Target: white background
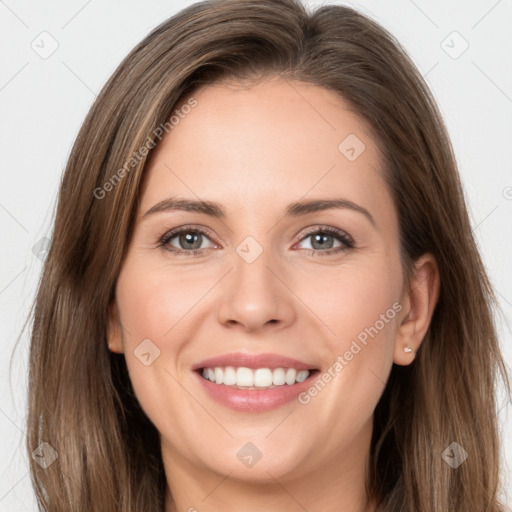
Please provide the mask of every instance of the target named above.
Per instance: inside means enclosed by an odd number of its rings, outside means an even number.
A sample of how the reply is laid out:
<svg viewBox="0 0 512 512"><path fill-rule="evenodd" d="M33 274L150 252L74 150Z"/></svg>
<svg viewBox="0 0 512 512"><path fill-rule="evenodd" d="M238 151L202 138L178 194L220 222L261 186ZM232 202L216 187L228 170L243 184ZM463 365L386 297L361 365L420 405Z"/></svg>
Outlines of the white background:
<svg viewBox="0 0 512 512"><path fill-rule="evenodd" d="M23 335L15 352L14 346L34 295L42 264L32 251L33 246L45 236L51 237L51 222L59 181L76 134L97 93L125 55L158 24L192 2L178 1L147 1L51 0L43 3L14 0L0 0L0 159L1 163L0 212L2 263L0 267L1 344L0 375L0 512L36 511L24 447L28 334ZM512 360L511 333L512 297L512 40L509 33L512 22L512 0L451 1L397 0L383 2L372 0L352 4L388 28L406 48L433 90L451 135L467 197L474 231L501 305L499 321L502 347L509 367ZM504 473L507 505L512 506L512 406L502 396L500 418L504 446L502 457L508 463ZM44 30L59 44L57 50L45 60L32 49L45 36L45 48L50 48L51 40ZM11 378L8 372L13 353ZM467 42L468 48L458 57ZM322 3L310 1L312 7Z"/></svg>

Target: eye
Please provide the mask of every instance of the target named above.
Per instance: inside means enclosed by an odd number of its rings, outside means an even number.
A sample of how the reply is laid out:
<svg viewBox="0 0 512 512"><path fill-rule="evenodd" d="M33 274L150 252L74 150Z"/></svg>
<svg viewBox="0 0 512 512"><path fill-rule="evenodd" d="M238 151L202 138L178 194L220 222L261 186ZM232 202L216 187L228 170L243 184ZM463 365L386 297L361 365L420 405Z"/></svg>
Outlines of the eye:
<svg viewBox="0 0 512 512"><path fill-rule="evenodd" d="M184 226L166 233L161 237L157 245L177 254L202 254L206 249L216 246L210 241L209 234L204 230L196 227ZM208 245L209 240L212 245Z"/></svg>
<svg viewBox="0 0 512 512"><path fill-rule="evenodd" d="M211 248L216 247L216 243L211 241L212 235L204 229L196 226L181 226L165 233L159 240L157 246L176 254L197 255L202 254ZM312 255L327 255L340 252L354 247L354 242L348 234L336 228L325 226L311 230L300 238L299 244L309 240L309 247L302 248Z"/></svg>
<svg viewBox="0 0 512 512"><path fill-rule="evenodd" d="M301 238L301 241L309 241L309 247L305 247L304 249L313 254L323 253L332 254L354 247L354 242L348 234L338 229L326 226L324 227L318 227L311 231Z"/></svg>

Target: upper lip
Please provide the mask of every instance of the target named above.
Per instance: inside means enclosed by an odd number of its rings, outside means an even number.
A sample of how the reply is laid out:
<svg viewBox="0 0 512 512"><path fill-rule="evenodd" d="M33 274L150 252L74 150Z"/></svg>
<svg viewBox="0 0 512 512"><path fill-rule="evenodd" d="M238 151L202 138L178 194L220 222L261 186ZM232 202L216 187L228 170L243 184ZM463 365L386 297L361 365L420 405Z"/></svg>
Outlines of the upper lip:
<svg viewBox="0 0 512 512"><path fill-rule="evenodd" d="M194 365L191 369L196 370L204 368L223 367L228 366L241 367L245 367L253 369L262 368L293 368L299 370L305 370L316 369L313 365L282 355L269 353L257 354L239 353L224 354L206 359Z"/></svg>

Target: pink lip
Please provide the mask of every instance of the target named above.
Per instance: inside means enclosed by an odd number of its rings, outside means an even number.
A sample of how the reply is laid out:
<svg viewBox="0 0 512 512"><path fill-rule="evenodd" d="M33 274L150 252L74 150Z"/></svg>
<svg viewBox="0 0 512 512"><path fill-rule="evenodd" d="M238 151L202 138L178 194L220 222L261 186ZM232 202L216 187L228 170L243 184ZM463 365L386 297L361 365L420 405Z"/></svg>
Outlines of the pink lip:
<svg viewBox="0 0 512 512"><path fill-rule="evenodd" d="M261 368L294 368L297 370L310 370L315 368L312 364L308 364L298 360L277 354L263 353L265 354L249 354L239 353L226 354L219 356L210 358L202 361L192 367L193 370L198 370L204 368L222 367L226 366L243 367L254 369Z"/></svg>
<svg viewBox="0 0 512 512"><path fill-rule="evenodd" d="M305 381L291 385L287 384L270 389L252 390L247 390L239 389L224 385L220 385L205 379L198 371L192 372L196 377L207 393L215 400L221 404L237 411L248 412L265 412L276 408L286 403L296 399L300 393L304 392L312 383L319 371L315 369ZM217 363L216 366L222 366Z"/></svg>

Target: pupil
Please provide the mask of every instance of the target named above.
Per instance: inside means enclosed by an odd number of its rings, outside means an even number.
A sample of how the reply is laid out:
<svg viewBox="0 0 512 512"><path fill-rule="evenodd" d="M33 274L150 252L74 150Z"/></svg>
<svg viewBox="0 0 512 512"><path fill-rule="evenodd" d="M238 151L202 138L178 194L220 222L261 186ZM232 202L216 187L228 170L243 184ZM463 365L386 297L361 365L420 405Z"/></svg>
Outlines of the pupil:
<svg viewBox="0 0 512 512"><path fill-rule="evenodd" d="M313 242L312 244L313 248L327 249L332 248L332 238L334 238L330 235L322 234L316 234L313 238ZM330 238L331 239L331 243L329 244L324 242L326 238ZM314 247L316 243L320 243L318 247Z"/></svg>
<svg viewBox="0 0 512 512"><path fill-rule="evenodd" d="M201 234L195 233L187 233L185 234L180 236L180 245L191 244L192 244L192 246L184 247L190 249L195 249L200 248L201 244Z"/></svg>

